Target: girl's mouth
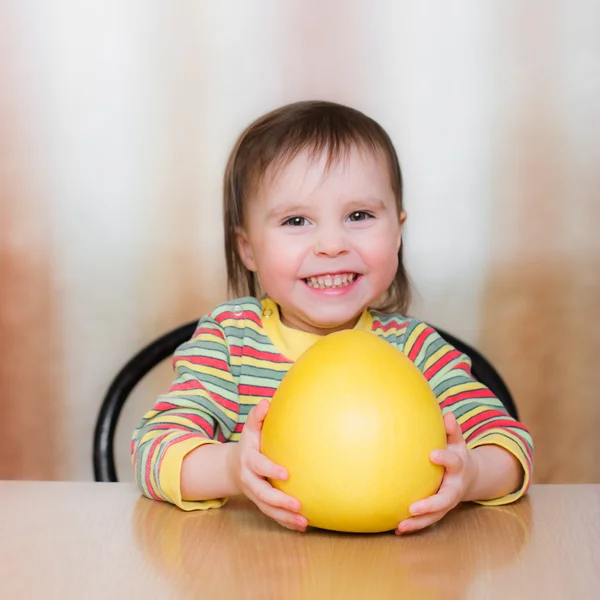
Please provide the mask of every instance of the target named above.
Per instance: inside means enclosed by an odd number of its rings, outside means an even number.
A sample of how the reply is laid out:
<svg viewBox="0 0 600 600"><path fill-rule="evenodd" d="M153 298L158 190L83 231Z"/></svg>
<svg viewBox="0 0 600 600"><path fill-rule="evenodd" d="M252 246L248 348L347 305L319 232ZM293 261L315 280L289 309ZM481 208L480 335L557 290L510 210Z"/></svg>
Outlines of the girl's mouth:
<svg viewBox="0 0 600 600"><path fill-rule="evenodd" d="M304 279L305 283L312 289L334 289L348 287L358 279L360 275L356 273L341 273L321 275Z"/></svg>

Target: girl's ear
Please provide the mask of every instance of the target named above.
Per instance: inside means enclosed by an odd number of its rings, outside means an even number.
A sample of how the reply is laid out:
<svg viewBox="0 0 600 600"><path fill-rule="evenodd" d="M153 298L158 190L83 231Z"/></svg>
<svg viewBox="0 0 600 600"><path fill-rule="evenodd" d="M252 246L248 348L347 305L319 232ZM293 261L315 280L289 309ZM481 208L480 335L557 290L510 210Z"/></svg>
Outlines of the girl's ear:
<svg viewBox="0 0 600 600"><path fill-rule="evenodd" d="M406 212L403 210L400 215L399 220L399 229L397 243L397 251L399 251L402 241L402 232L404 224L406 220L407 216Z"/></svg>
<svg viewBox="0 0 600 600"><path fill-rule="evenodd" d="M244 265L249 271L256 272L257 270L253 251L247 234L240 226L236 230L236 241L239 255Z"/></svg>

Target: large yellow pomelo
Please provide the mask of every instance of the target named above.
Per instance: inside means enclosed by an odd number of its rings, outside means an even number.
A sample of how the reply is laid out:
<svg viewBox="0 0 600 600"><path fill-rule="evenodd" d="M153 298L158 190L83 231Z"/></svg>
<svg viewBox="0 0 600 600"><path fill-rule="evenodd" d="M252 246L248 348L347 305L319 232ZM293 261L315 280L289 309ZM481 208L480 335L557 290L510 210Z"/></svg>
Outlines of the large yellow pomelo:
<svg viewBox="0 0 600 600"><path fill-rule="evenodd" d="M301 512L312 526L345 532L378 532L392 530L407 516L410 504L435 493L441 483L443 468L430 462L429 454L432 450L446 447L446 434L439 404L424 376L410 360L392 345L371 333L348 330L325 336L308 349L288 371L275 394L263 425L261 452L290 472L288 481L271 481L272 485L302 502Z"/></svg>

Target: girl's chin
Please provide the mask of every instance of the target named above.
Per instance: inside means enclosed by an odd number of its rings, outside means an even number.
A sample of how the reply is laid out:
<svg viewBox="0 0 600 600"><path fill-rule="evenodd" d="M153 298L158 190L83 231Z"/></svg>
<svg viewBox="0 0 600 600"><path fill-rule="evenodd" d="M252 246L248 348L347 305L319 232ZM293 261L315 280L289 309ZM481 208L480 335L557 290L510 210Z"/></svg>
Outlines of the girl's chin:
<svg viewBox="0 0 600 600"><path fill-rule="evenodd" d="M362 309L357 313L350 313L346 316L341 314L339 310L332 314L327 314L327 310L317 314L304 315L301 317L293 318L289 320L282 315L282 321L284 325L307 332L322 335L326 335L334 332L353 328L358 321L362 313Z"/></svg>

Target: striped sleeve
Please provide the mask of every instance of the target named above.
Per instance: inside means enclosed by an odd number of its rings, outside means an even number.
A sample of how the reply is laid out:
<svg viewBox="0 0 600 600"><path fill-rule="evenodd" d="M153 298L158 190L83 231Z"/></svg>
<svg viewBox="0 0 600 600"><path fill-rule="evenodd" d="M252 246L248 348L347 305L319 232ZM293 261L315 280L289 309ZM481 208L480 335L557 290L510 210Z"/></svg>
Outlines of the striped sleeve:
<svg viewBox="0 0 600 600"><path fill-rule="evenodd" d="M506 504L516 500L526 493L530 485L533 467L533 443L530 433L526 427L509 415L503 404L486 386L474 379L471 373L471 359L451 346L431 327L414 319L407 328L404 341L404 352L424 374L439 401L443 413L453 412L458 422L469 449L493 443L503 448L515 456L523 467L523 482L521 487L512 493L501 498L479 502L480 504L495 505Z"/></svg>
<svg viewBox="0 0 600 600"><path fill-rule="evenodd" d="M207 316L201 319L192 338L177 349L173 359L175 378L168 391L159 397L151 410L147 412L134 432L132 442L132 458L136 483L143 494L150 498L170 502L185 510L202 509L222 506L226 499L217 499L198 502L183 501L181 497L180 478L182 461L187 454L203 444L224 442L230 437L237 423L239 411L237 384L231 374L229 348L223 329L213 317Z"/></svg>

